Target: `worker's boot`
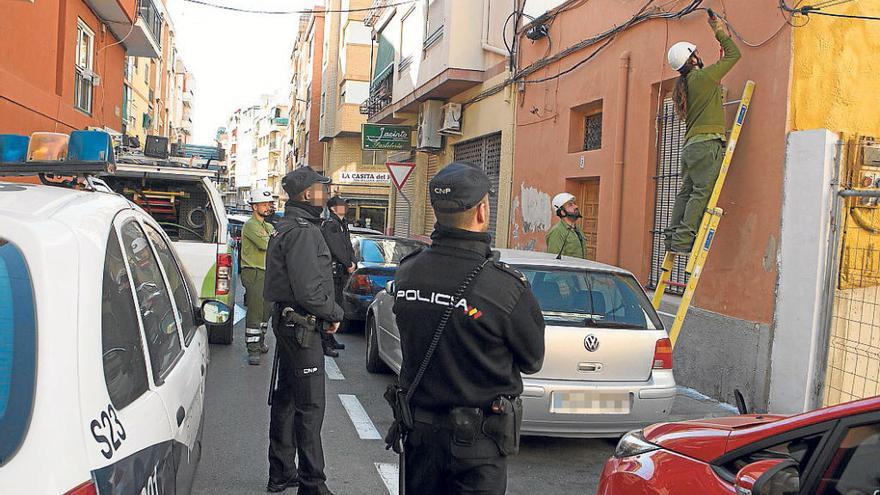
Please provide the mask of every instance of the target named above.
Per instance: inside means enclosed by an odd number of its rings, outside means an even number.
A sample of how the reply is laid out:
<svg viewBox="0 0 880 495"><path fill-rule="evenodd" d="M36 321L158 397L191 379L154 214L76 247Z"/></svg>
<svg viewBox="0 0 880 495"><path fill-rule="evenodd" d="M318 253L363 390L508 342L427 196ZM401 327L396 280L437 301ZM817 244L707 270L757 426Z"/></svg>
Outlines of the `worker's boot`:
<svg viewBox="0 0 880 495"><path fill-rule="evenodd" d="M268 323L262 323L261 325L262 339L260 345L260 352L264 354L269 352L269 348L266 337L267 332L268 328Z"/></svg>
<svg viewBox="0 0 880 495"><path fill-rule="evenodd" d="M246 328L246 345L248 353L248 363L251 365L259 365L261 358L261 346L263 339L263 335L260 328Z"/></svg>

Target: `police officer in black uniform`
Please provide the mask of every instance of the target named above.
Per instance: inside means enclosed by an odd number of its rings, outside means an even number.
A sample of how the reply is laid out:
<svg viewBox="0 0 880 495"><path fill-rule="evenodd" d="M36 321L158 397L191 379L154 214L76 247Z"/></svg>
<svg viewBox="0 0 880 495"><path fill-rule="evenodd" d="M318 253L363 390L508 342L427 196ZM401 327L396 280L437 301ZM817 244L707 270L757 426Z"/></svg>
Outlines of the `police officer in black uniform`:
<svg viewBox="0 0 880 495"><path fill-rule="evenodd" d="M277 342L277 385L272 393L268 456L270 465L267 492L280 492L291 486L298 486L300 495L330 494L325 484L324 463L321 434L325 405L324 357L317 332L334 333L343 317L343 309L335 302L330 253L320 230L322 208L330 180L305 166L287 174L281 182L289 197L283 218L277 225L275 235L270 241L267 253L264 298L275 303L272 320ZM298 453L299 465L294 462Z"/></svg>
<svg viewBox="0 0 880 495"><path fill-rule="evenodd" d="M396 274L394 311L399 329L403 356L400 385L406 391L414 381L446 307L454 309L419 385L413 391L410 403L414 425L404 444L406 494L506 493L508 456L517 453L521 407L518 396L523 390L521 374L539 372L544 358L544 322L540 308L524 275L498 260L490 248L489 178L478 168L463 162L454 162L439 172L429 183L430 200L438 218L430 247L403 260ZM468 277L473 281L458 300L454 295Z"/></svg>
<svg viewBox="0 0 880 495"><path fill-rule="evenodd" d="M351 241L349 229L345 217L348 202L340 196L334 196L328 200L327 205L329 212L329 217L322 223L322 232L329 248L333 259L333 278L335 290L336 303L343 307L343 289L350 273L354 272L354 251ZM338 342L333 334L322 334L324 354L331 357L338 357L338 351L345 348L344 344Z"/></svg>

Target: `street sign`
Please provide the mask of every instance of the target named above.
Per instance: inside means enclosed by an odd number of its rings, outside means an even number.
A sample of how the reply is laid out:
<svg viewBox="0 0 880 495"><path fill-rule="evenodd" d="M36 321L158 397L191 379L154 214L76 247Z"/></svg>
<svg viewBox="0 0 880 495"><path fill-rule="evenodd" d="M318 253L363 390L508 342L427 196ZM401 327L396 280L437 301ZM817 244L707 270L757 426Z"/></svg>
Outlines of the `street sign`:
<svg viewBox="0 0 880 495"><path fill-rule="evenodd" d="M380 150L407 151L412 148L412 129L410 126L392 125L369 124L365 123L362 126L362 150Z"/></svg>
<svg viewBox="0 0 880 495"><path fill-rule="evenodd" d="M386 172L360 172L340 171L338 174L338 178L334 178L334 184L387 184L390 180L390 174Z"/></svg>
<svg viewBox="0 0 880 495"><path fill-rule="evenodd" d="M387 162L386 165L389 171L391 178L397 189L399 192L401 190L412 173L416 165L415 163L407 163Z"/></svg>

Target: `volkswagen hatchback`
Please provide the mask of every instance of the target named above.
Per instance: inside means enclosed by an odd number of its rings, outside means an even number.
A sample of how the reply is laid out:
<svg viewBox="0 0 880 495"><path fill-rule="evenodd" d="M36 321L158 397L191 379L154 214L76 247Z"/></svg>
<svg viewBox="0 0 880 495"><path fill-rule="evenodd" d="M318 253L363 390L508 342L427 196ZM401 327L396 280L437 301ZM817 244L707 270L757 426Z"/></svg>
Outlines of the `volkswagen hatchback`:
<svg viewBox="0 0 880 495"><path fill-rule="evenodd" d="M229 307L213 300L198 307L199 294L185 272L167 234L152 217L121 196L107 192L88 192L56 187L0 182L0 494L94 494L189 493L201 450L201 437L208 345L204 321L221 324L229 317Z"/></svg>

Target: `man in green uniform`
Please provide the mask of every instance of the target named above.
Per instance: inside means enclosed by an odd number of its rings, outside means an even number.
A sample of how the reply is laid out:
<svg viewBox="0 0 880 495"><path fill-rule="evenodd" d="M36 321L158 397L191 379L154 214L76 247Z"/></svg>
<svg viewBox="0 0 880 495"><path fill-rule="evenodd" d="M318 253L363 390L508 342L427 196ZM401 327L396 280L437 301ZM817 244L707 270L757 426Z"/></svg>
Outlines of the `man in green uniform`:
<svg viewBox="0 0 880 495"><path fill-rule="evenodd" d="M697 232L720 171L724 154L726 125L722 101L721 80L733 67L741 56L739 50L718 19L710 12L709 23L723 50L723 57L713 65L704 68L695 46L687 42L679 42L672 46L668 53L668 61L671 67L680 73L673 95L677 113L686 120L686 135L681 160L682 187L677 195L669 225L664 231L667 250L682 254L690 254Z"/></svg>
<svg viewBox="0 0 880 495"><path fill-rule="evenodd" d="M252 217L243 225L241 237L241 279L246 291L245 302L247 307L246 324L246 343L249 365L260 365L261 354L268 352L268 346L265 341L265 336L271 311L270 305L264 300L263 293L268 242L274 231L273 227L266 219L273 211L274 199L271 190L263 188L254 188L249 201L253 210Z"/></svg>
<svg viewBox="0 0 880 495"><path fill-rule="evenodd" d="M585 235L575 222L582 217L574 195L567 193L560 193L553 198L552 205L556 215L561 220L549 230L546 236L547 252L557 255L557 259L563 256L576 257L586 259Z"/></svg>

